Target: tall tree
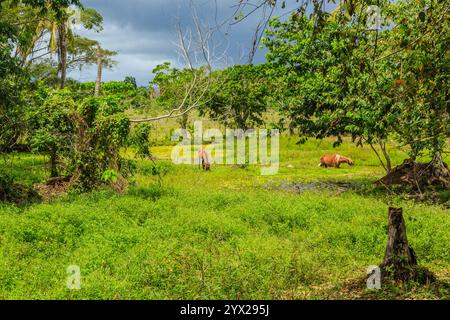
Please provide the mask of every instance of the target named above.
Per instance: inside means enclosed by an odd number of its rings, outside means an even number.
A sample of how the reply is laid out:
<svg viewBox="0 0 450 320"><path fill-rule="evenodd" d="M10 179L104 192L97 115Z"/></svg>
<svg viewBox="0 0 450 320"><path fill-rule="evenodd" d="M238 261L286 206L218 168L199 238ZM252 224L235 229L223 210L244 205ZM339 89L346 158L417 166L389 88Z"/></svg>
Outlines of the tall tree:
<svg viewBox="0 0 450 320"><path fill-rule="evenodd" d="M159 95L156 99L157 104L169 110L178 109L181 127L187 129L188 114L193 105L201 105L206 97L205 95L210 85L209 80L211 78L207 71L207 67L199 68L190 68L182 69L172 68L169 62L157 66L153 71L155 76L150 85L157 85L160 91Z"/></svg>
<svg viewBox="0 0 450 320"><path fill-rule="evenodd" d="M256 66L250 65L236 65L223 70L213 72L214 76L223 80L221 81L216 81L211 88L210 93L211 97L209 102L200 108L200 115L208 115L213 119L234 128L246 130L255 125L261 125L263 122L262 115L267 109L267 102L265 99L268 93L267 88L268 88L265 76L265 65Z"/></svg>
<svg viewBox="0 0 450 320"><path fill-rule="evenodd" d="M319 138L338 136L337 145L342 141L341 136L349 133L358 144L368 143L373 147L386 169L390 171L390 159L386 151L386 141L391 135L410 147L410 155L413 160L427 152L432 158L441 159L440 155L445 147L445 137L448 130L448 40L449 28L448 21L449 1L418 1L406 0L393 3L379 0L378 4L383 18L379 27L372 29L366 25L370 16L369 3L361 2L358 10L341 11L334 15L325 16L325 20L310 18L304 13L295 13L286 21L274 20L264 42L269 50L267 57L271 63L273 75L282 79L279 94L286 102L285 111L299 128L302 134ZM437 167L444 167L440 159ZM376 144L382 152L376 151Z"/></svg>
<svg viewBox="0 0 450 320"><path fill-rule="evenodd" d="M116 52L107 50L102 48L99 43L97 43L96 48L96 55L97 75L95 85L94 95L98 97L100 93L100 89L102 81L102 72L104 67L109 68L111 68L115 63L116 62L111 59L111 57L117 54Z"/></svg>
<svg viewBox="0 0 450 320"><path fill-rule="evenodd" d="M20 58L22 66L29 68L33 62L56 52L58 64L58 73L60 77L60 82L59 87L64 88L66 83L67 73L71 62L68 57L70 48L79 44L78 37L73 30L74 25L78 24L86 29L100 32L102 29L103 18L98 12L93 9L87 8L82 8L78 1L65 1L47 0L42 2L42 6L38 7L34 7L25 5L17 5L11 7L19 17L22 28L21 33L22 34L21 41L17 44L16 55ZM78 6L70 6L75 3Z"/></svg>

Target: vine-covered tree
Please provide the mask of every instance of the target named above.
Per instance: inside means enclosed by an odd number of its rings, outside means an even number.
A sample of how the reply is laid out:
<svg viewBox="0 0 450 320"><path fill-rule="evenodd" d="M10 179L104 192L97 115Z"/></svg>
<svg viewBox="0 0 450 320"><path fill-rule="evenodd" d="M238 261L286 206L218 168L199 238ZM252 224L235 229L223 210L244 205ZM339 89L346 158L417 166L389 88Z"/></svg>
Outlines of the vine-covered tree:
<svg viewBox="0 0 450 320"><path fill-rule="evenodd" d="M34 99L34 108L28 112L28 118L29 129L31 133L31 145L34 151L48 153L50 160L50 178L60 177L60 172L58 169L58 162L63 158L70 158L73 149L74 127L71 117L75 109L75 102L69 90L57 91L49 90L44 87L40 87L36 92Z"/></svg>

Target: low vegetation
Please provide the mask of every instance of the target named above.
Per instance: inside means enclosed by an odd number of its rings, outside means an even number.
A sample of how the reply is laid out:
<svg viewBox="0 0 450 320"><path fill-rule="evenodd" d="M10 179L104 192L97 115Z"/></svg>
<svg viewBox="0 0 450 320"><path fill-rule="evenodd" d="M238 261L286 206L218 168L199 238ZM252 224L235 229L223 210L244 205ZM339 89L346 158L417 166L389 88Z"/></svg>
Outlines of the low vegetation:
<svg viewBox="0 0 450 320"><path fill-rule="evenodd" d="M212 172L204 173L194 166L176 166L167 161L159 161L167 173L162 188L158 183L158 178L151 175L151 162L139 159L134 182L125 194L118 194L108 189L85 194L68 194L47 203L30 204L24 207L2 205L0 211L1 270L0 298L65 299L300 299L336 298L343 299L367 298L448 299L450 274L448 200L445 204L418 203L406 194L374 187L373 182L384 173L370 149L355 149L347 141L337 150L353 156L356 166L326 170L317 167L318 155L332 149L332 140L310 142L301 146L296 144L297 139L282 138L281 173L274 177L260 177L258 167L214 166ZM435 273L441 283L423 287L407 282L403 287L387 286L377 292L366 290L360 285L368 267L381 263L386 243L387 209L390 204L404 208L409 240L419 259L419 263ZM71 291L66 288L67 268L70 264L80 266L82 274L82 291ZM28 178L37 181L45 177L45 163L36 159L39 165L33 167ZM155 157L166 158L169 147L156 147L151 150ZM30 165L32 157L23 157L13 160L19 167ZM393 156L395 163L400 163L406 154L397 151Z"/></svg>

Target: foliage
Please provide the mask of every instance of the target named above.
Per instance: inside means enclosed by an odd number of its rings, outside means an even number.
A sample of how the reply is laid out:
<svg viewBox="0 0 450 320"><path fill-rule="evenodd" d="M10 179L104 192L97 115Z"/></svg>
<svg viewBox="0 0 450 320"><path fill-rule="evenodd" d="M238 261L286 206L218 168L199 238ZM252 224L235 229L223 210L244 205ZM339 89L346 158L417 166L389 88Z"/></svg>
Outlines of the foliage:
<svg viewBox="0 0 450 320"><path fill-rule="evenodd" d="M271 25L274 30L268 31L269 38L264 40L270 52L267 57L274 67L273 75L282 77L282 87L277 91L286 102L282 108L290 117L302 134L315 137L319 139L330 136L338 136L338 143L342 134L352 134L354 139L364 138L370 141L380 138L385 139L386 129L377 111L384 110L386 103L385 98L377 99L381 107L377 108L372 103L374 99L370 94L375 92L368 84L370 62L367 54L363 55L357 50L362 46L362 42L368 43L369 39L365 36L357 33L348 26L341 26L338 22L331 21L324 25L320 32L316 32L315 21L303 16L293 15L288 21L284 22L277 20L272 21Z"/></svg>
<svg viewBox="0 0 450 320"><path fill-rule="evenodd" d="M134 88L136 91L138 88L137 83L135 78L132 76L126 76L124 80L124 83L129 84L131 84Z"/></svg>
<svg viewBox="0 0 450 320"><path fill-rule="evenodd" d="M143 109L148 107L151 105L150 100L149 91L147 88L143 87L138 87L140 88L137 88L136 94L130 95L131 100L129 100L129 102L130 108L137 109Z"/></svg>
<svg viewBox="0 0 450 320"><path fill-rule="evenodd" d="M69 44L68 49L68 69L75 69L77 68L81 70L84 67L97 64L98 54L98 50L99 43L96 41L76 35L73 35ZM102 57L102 67L110 69L116 65L116 62L111 58L117 55L117 52L104 49L99 49Z"/></svg>
<svg viewBox="0 0 450 320"><path fill-rule="evenodd" d="M163 178L168 172L169 170L165 164L161 162L156 162L152 156L150 139L151 125L147 124L139 124L133 128L132 132L130 136L130 141L132 145L136 148L136 156L141 159L150 160L152 165L144 171L145 174L159 178L158 179L159 185L162 186Z"/></svg>
<svg viewBox="0 0 450 320"><path fill-rule="evenodd" d="M22 0L23 3L38 9L41 15L49 14L50 11L54 11L56 16L59 17L63 16L66 12L66 8L70 6L70 5L74 5L78 7L82 7L81 1L77 0Z"/></svg>
<svg viewBox="0 0 450 320"><path fill-rule="evenodd" d="M35 151L50 153L51 175L58 176L57 163L64 171L66 176L72 177L72 187L81 191L86 191L99 186L104 182L111 182L116 185L124 183L123 176L127 176L131 172L129 164L125 163L119 153L121 147L126 146L129 132L129 121L124 112L124 107L120 104L120 100L115 95L98 97L88 96L78 96L67 89L61 90L53 90L42 88L35 93L35 106L29 114L29 122L31 133L31 143ZM119 179L105 179L105 172L111 172L116 171Z"/></svg>
<svg viewBox="0 0 450 320"><path fill-rule="evenodd" d="M4 257L0 266L0 297L6 299L284 299L350 299L365 298L364 293L346 286L351 280L366 277L367 267L381 262L386 244L386 217L389 204L393 203L404 208L409 240L422 264L437 274L442 281L447 281L450 264L449 220L447 210L440 205L422 204L393 195L369 196L350 190L343 192L337 189L288 192L279 189L265 190L267 182L274 179L281 184L288 179L299 182L305 179L329 184L331 180L340 181L343 185L372 180L383 171L376 165L378 161L368 146L358 150L347 140L337 149L361 160L355 168L338 170L318 170L317 161L319 155L332 149L332 138L321 143L312 139L299 147L294 139L287 145L287 137L283 137L281 152L281 175L263 179L253 169L245 171L219 166L208 175L191 166L173 166L170 161L162 163L172 168L165 178L164 189L155 184L155 178L144 173L137 176L139 184L123 194L102 190L80 195L71 195L50 203L36 204L23 208L0 205L0 236L2 240L0 254ZM419 287L407 282L401 287L383 287L383 291L370 293L370 299L449 299L449 288ZM67 268L70 263L80 266L82 274L81 290L66 290ZM155 157L165 156L165 148L154 148ZM138 160L138 168L150 167L148 161ZM286 169L291 162L296 168Z"/></svg>
<svg viewBox="0 0 450 320"><path fill-rule="evenodd" d="M50 155L51 177L55 177L59 176L57 168L57 161L71 156L73 149L72 141L74 136L74 126L71 118L75 109L75 102L72 98L70 92L66 90L58 91L52 91L42 88L36 90L35 107L29 113L29 118L28 122L31 133L31 145L34 151L41 152L45 152Z"/></svg>
<svg viewBox="0 0 450 320"><path fill-rule="evenodd" d="M33 188L23 184L16 183L12 177L5 173L0 171L0 202L9 202L21 205L29 203L31 201L39 199L39 195L37 193Z"/></svg>
<svg viewBox="0 0 450 320"><path fill-rule="evenodd" d="M145 104L146 101L148 101L146 89L136 89L133 84L123 81L111 81L107 82L103 82L100 87L100 96L104 97L108 97L114 99L121 105L123 109L133 108L137 108L141 106L140 103ZM86 97L93 94L95 86L95 82L85 82L81 83L78 83L73 86L74 93L80 93L81 95ZM143 103L140 99L146 100Z"/></svg>
<svg viewBox="0 0 450 320"><path fill-rule="evenodd" d="M98 186L103 177L103 174L108 170L114 170L118 173L122 172L120 166L121 157L119 153L121 147L126 145L130 127L129 120L123 113L123 108L118 104L117 100L110 97L90 97L83 100L77 110L77 114L74 120L76 125L75 150L74 157L71 162L71 166L74 173L75 188L81 191L90 190ZM124 186L118 185L119 190ZM119 183L124 183L124 181L119 181Z"/></svg>
<svg viewBox="0 0 450 320"><path fill-rule="evenodd" d="M27 87L28 83L28 76L26 72L20 68L19 60L12 55L15 43L17 43L19 35L18 30L3 14L5 4L0 3L0 123L2 124L0 128L0 153L15 145L24 132L24 117L20 107L23 102L23 98L22 89Z"/></svg>
<svg viewBox="0 0 450 320"><path fill-rule="evenodd" d="M65 90L53 89L65 81L64 71L97 63L99 43L76 35L70 28L70 5L81 7L79 0L0 0L0 152L5 161L0 168L0 299L301 299L365 297L362 293L345 290L347 281L366 276L367 266L380 262L385 248L387 207L394 204L405 208L409 239L422 264L447 282L450 257L448 206L449 193L445 190L437 194L442 204L417 204L404 193L371 185L383 173L368 145L378 148L397 165L405 160L405 149L411 157L427 161L445 151L449 129L448 102L448 30L448 0L377 1L386 18L379 31L367 30L367 6L375 1L344 1L331 15L322 8L333 0L304 0L288 20L274 19L263 43L268 47L268 64L258 66L244 65L213 71L208 68L178 69L167 63L155 68L153 84L161 93L137 86L135 78L103 83L98 97L93 97L95 84L68 81ZM166 110L190 111L189 106L201 105L200 113L229 126L245 129L262 124L268 102L278 102L286 118L304 135L324 140L310 140L301 145L289 137L282 137L280 175L268 178L259 176L260 167L249 165L245 171L220 165L206 175L194 166L176 166L164 159L171 147L152 148L149 124L131 127L127 114L153 103ZM50 155L52 176L63 174L70 178L73 191L93 191L85 194L70 193L52 202L19 207L2 202L24 203L37 195L28 185L43 183L48 175L44 160ZM399 288L384 287L381 293L370 293L371 298L449 299L449 285L417 288L411 282ZM355 159L356 167L327 171L316 166L321 155L338 152ZM69 291L65 286L67 263L80 265L82 272L82 291ZM103 19L95 10L84 8L80 13L85 28L100 32ZM37 154L7 154L16 144L30 142ZM109 190L93 190L108 185L122 192L131 173L138 184L119 196ZM112 66L115 52L102 49L102 66ZM282 0L255 0L273 7ZM130 143L136 148L136 156L126 150ZM408 149L389 143L390 136ZM185 128L188 118L186 113L180 121ZM338 137L333 150L331 137ZM59 59L47 55L56 52Z"/></svg>
<svg viewBox="0 0 450 320"><path fill-rule="evenodd" d="M444 35L448 33L448 22L439 21L446 4L433 1L400 1L393 3L380 0L379 4L385 17L382 28L377 31L367 29L367 3L362 3L360 9L338 13L319 22L301 13L295 13L285 22L275 18L271 23L271 29L263 41L269 50L267 58L271 63L272 75L281 84L276 93L284 101L282 109L299 129L301 134L318 138L336 136L339 145L342 135L350 134L358 144L379 144L389 165L389 158L385 151L385 144L388 137L394 133L397 140L410 146L410 156L414 159L425 151L434 155L443 151L445 135L448 130L448 93L447 87L448 45ZM424 11L429 18L427 23L418 18ZM419 71L426 65L428 73ZM438 10L430 8L443 8Z"/></svg>
<svg viewBox="0 0 450 320"><path fill-rule="evenodd" d="M267 109L267 105L265 98L268 92L265 80L265 65L258 66L246 65L241 66L237 65L220 71L215 71L214 77L219 78L214 83L210 89L210 95L208 103L203 106L200 110L200 115L207 115L211 118L231 127L247 130L254 125L259 125L263 124L262 115Z"/></svg>
<svg viewBox="0 0 450 320"><path fill-rule="evenodd" d="M115 183L117 182L119 178L119 174L114 170L107 170L103 173L102 178L102 180L106 182L110 182Z"/></svg>
<svg viewBox="0 0 450 320"><path fill-rule="evenodd" d="M392 91L393 107L398 115L394 129L400 142L411 147L411 157L414 159L427 151L433 156L444 153L446 139L450 130L449 88L450 67L450 22L448 18L450 1L427 1L421 0L412 5L410 1L399 1L392 9L391 15L396 27L392 32L392 49L387 53L391 55L387 59L393 66L390 72L395 72L398 77L396 89ZM392 54L395 49L402 50L397 54Z"/></svg>
<svg viewBox="0 0 450 320"><path fill-rule="evenodd" d="M156 104L168 110L178 109L182 113L188 111L188 108L194 104L202 103L205 97L205 93L209 87L208 78L207 76L208 72L208 67L202 67L195 69L185 68L187 69L182 69L172 68L169 62L167 62L157 66L152 72L155 76L149 85L158 87L159 93L156 97ZM186 112L180 119L180 123L183 129L187 129L188 115Z"/></svg>
<svg viewBox="0 0 450 320"><path fill-rule="evenodd" d="M78 67L88 64L92 64L95 56L94 48L98 42L77 36L72 27L75 23L79 23L84 29L98 32L102 31L103 17L94 9L82 7L79 1L7 1L2 2L2 19L16 28L17 37L14 42L15 48L14 56L18 58L21 67L27 70L32 69L34 64L45 64L57 67L57 73L60 77L59 86L64 89L66 82L67 69ZM105 51L105 56L115 53L111 51ZM75 21L78 13L80 20ZM53 53L58 57L55 61Z"/></svg>
<svg viewBox="0 0 450 320"><path fill-rule="evenodd" d="M133 128L131 135L131 144L137 148L136 153L138 157L143 158L150 158L151 156L150 132L152 128L150 124L139 124Z"/></svg>

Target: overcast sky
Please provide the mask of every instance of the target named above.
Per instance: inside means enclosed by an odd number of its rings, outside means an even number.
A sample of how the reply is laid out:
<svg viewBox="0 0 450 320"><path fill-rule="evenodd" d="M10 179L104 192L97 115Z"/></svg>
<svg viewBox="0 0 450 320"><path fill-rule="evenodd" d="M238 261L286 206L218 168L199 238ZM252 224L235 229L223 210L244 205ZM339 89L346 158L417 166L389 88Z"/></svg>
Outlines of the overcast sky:
<svg viewBox="0 0 450 320"><path fill-rule="evenodd" d="M118 65L112 70L104 70L104 81L115 80L122 80L129 75L134 76L137 80L138 84L147 86L152 77L152 71L155 66L167 61L179 67L184 64L177 50L177 22L179 20L185 31L193 26L190 4L191 0L82 0L83 5L87 8L95 8L104 18L104 30L100 33L89 31L77 30L79 34L99 41L105 49L118 51L117 61ZM249 49L254 31L261 13L253 15L241 23L231 26L227 24L220 30L224 31L216 34L215 45L222 46L216 51L223 54L224 48L228 48L228 63L246 63ZM192 0L199 17L202 22L212 27L222 23L232 16L235 11L233 7L239 0L217 0L217 7L214 0ZM84 81L95 81L96 70L93 66L79 71L72 71L70 76L77 80ZM264 61L264 52L259 49L254 62L259 63ZM283 14L278 9L276 15Z"/></svg>

